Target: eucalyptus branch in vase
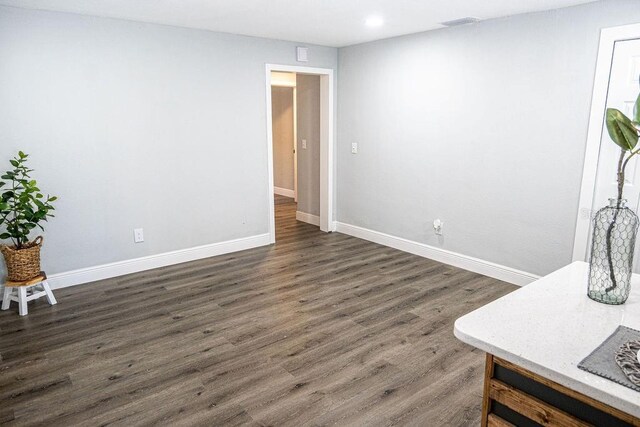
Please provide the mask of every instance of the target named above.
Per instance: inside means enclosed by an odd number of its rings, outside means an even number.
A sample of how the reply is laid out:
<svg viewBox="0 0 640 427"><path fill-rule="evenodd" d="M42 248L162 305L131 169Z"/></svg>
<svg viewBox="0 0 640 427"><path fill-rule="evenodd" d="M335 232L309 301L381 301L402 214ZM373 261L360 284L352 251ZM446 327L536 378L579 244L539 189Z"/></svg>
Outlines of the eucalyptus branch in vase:
<svg viewBox="0 0 640 427"><path fill-rule="evenodd" d="M606 112L606 125L610 137L621 149L617 170L617 195L616 208L613 219L607 230L606 239L607 258L609 269L609 274L611 281L611 286L605 289L605 293L616 289L617 285L613 265L611 245L612 235L622 203L623 191L625 180L625 170L631 158L640 152L640 148L636 148L640 135L640 94L639 94L634 107L633 121L618 109L608 108Z"/></svg>

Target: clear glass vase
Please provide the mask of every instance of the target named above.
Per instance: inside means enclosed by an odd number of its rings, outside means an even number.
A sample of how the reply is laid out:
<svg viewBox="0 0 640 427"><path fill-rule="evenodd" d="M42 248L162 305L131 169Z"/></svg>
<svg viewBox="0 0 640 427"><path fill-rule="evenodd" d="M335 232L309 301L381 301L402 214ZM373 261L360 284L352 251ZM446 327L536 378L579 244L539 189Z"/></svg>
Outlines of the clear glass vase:
<svg viewBox="0 0 640 427"><path fill-rule="evenodd" d="M608 304L623 304L629 296L636 235L638 228L638 216L630 209L626 207L626 200L609 199L610 204L597 212L594 219L590 259L588 286L588 297L596 301Z"/></svg>

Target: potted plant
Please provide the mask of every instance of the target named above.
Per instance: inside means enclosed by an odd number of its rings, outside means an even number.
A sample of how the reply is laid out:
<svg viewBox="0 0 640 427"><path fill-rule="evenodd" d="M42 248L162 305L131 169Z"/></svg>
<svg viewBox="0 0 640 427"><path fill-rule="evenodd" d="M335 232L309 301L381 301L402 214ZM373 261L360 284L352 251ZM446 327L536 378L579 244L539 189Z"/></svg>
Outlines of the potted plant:
<svg viewBox="0 0 640 427"><path fill-rule="evenodd" d="M43 231L42 222L53 216L52 212L54 208L52 204L57 198L53 196L45 196L38 187L36 181L30 178L30 173L34 171L26 166L28 155L20 151L10 162L13 169L6 172L0 177L0 233L0 240L10 240L12 244L0 246L7 267L8 279L12 281L24 281L36 277L40 272L40 250L43 239L40 235L30 242L29 235L34 229L38 228Z"/></svg>
<svg viewBox="0 0 640 427"><path fill-rule="evenodd" d="M614 143L621 148L617 169L617 193L616 198L611 198L609 205L599 210L594 217L591 254L590 258L588 292L589 297L599 302L610 304L623 304L627 299L629 295L635 244L639 221L637 216L632 210L625 206L626 201L623 197L623 190L625 179L625 170L631 158L640 153L640 147L637 148L640 134L640 95L637 97L632 120L618 109L610 108L606 109L606 125L608 133Z"/></svg>

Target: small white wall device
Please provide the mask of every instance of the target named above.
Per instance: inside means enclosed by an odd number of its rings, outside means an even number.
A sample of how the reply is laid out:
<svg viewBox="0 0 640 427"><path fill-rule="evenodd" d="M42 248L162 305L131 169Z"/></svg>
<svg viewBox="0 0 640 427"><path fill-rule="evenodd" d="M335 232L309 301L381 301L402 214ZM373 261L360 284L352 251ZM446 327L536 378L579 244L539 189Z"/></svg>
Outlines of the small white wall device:
<svg viewBox="0 0 640 427"><path fill-rule="evenodd" d="M304 47L296 47L296 57L298 62L308 62L308 48Z"/></svg>
<svg viewBox="0 0 640 427"><path fill-rule="evenodd" d="M444 223L444 222L439 219L435 219L433 223L433 227L436 235L442 235L442 230Z"/></svg>
<svg viewBox="0 0 640 427"><path fill-rule="evenodd" d="M141 228L137 228L135 229L134 230L134 241L135 243L139 243L144 242L144 238L143 229Z"/></svg>

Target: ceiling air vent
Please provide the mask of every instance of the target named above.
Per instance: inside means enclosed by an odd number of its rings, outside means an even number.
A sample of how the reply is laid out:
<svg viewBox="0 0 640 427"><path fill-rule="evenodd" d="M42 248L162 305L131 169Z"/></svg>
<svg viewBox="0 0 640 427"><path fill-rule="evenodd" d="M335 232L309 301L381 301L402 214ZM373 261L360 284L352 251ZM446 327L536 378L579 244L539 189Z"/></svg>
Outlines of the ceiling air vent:
<svg viewBox="0 0 640 427"><path fill-rule="evenodd" d="M476 23L480 21L480 19L475 17L464 17L466 18L462 18L454 20L443 22L440 24L448 27L452 27L457 26L469 24Z"/></svg>

